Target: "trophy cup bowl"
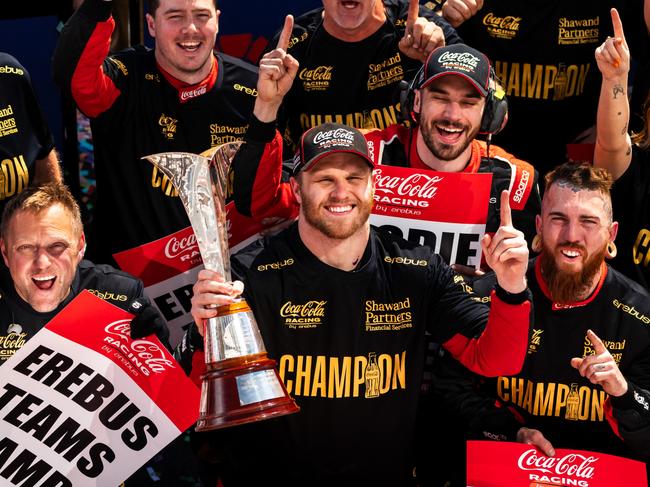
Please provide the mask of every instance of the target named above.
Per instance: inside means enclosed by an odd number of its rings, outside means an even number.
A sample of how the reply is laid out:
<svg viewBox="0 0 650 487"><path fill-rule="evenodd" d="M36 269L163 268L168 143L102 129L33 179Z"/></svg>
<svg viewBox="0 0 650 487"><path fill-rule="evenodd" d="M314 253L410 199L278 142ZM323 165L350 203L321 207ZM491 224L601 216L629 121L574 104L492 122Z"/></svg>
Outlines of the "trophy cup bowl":
<svg viewBox="0 0 650 487"><path fill-rule="evenodd" d="M219 316L205 321L204 342L206 373L201 376L202 382L200 412L195 431L207 431L261 420L296 412L300 409L289 395L277 371L275 361L267 357L267 353L253 314L247 302L243 300L216 308ZM231 281L230 256L228 242L226 201L229 165L241 142L224 144L205 152L208 156L179 152L160 153L145 157L169 178L178 192L194 231L205 268L219 272L226 281Z"/></svg>

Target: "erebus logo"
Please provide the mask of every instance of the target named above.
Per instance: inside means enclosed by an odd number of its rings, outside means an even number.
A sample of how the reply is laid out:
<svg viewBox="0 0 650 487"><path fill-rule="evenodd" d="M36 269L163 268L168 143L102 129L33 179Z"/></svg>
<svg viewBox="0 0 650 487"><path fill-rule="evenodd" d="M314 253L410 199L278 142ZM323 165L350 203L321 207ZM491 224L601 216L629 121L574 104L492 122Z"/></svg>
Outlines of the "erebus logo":
<svg viewBox="0 0 650 487"><path fill-rule="evenodd" d="M167 369L173 369L175 367L172 361L166 358L164 349L155 343L146 339L131 340L130 335L130 325L131 319L121 319L108 324L105 328L106 335L103 341L111 347L115 353L115 357L129 369L132 373L137 374L139 372L146 376L162 373Z"/></svg>
<svg viewBox="0 0 650 487"><path fill-rule="evenodd" d="M167 258L172 259L176 258L185 254L191 254L199 248L196 241L196 236L192 233L191 235L179 239L179 238L174 237L169 240L165 246L164 253Z"/></svg>
<svg viewBox="0 0 650 487"><path fill-rule="evenodd" d="M537 471L546 474L566 476L566 475L581 479L591 479L595 471L594 463L598 461L598 458L594 456L586 456L575 453L568 454L562 457L548 457L538 454L536 449L529 449L520 455L517 464L520 469L526 471Z"/></svg>

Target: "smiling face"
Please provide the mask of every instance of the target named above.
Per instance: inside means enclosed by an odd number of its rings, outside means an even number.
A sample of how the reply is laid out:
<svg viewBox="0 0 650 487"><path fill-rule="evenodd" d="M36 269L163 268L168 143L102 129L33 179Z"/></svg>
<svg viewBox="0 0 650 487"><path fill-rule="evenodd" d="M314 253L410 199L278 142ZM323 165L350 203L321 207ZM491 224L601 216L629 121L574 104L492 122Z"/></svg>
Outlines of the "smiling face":
<svg viewBox="0 0 650 487"><path fill-rule="evenodd" d="M445 75L435 80L428 86L422 90L417 90L414 102L414 110L419 113L418 151L423 161L434 160L439 163L434 169L445 170L445 163L462 162L460 169L454 167L453 170L461 170L469 160L471 149L470 144L479 131L485 100L468 81L459 76L453 75Z"/></svg>
<svg viewBox="0 0 650 487"><path fill-rule="evenodd" d="M311 169L300 173L297 180L292 178L292 187L301 206L300 215L300 222L305 225L331 239L344 240L359 232L366 231L373 202L372 172L366 161L359 156L343 153L334 153L324 157Z"/></svg>
<svg viewBox="0 0 650 487"><path fill-rule="evenodd" d="M537 230L542 239L541 261L544 278L554 300L563 303L575 302L587 298L597 284L608 241L613 241L617 231L617 222L612 222L611 205L601 191L592 190L579 190L564 182L559 181L552 184L545 192L542 205L542 214L536 218Z"/></svg>
<svg viewBox="0 0 650 487"><path fill-rule="evenodd" d="M331 35L342 40L350 42L359 41L364 39L379 29L386 19L384 7L382 2L378 0L323 0L324 12L323 24L327 32Z"/></svg>
<svg viewBox="0 0 650 487"><path fill-rule="evenodd" d="M0 245L5 263L9 269L16 290L20 297L31 305L38 312L48 312L54 310L67 296L78 265L82 258L84 243L83 233L73 225L73 216L59 203L38 212L23 210L16 211L7 225L6 238L0 240Z"/></svg>
<svg viewBox="0 0 650 487"><path fill-rule="evenodd" d="M218 19L219 13L215 8L213 0L161 0L153 16L147 13L147 23L150 34L155 38L155 52L156 60L163 69L179 80L192 84L202 81L209 73L212 67L213 59L213 50L218 30Z"/></svg>

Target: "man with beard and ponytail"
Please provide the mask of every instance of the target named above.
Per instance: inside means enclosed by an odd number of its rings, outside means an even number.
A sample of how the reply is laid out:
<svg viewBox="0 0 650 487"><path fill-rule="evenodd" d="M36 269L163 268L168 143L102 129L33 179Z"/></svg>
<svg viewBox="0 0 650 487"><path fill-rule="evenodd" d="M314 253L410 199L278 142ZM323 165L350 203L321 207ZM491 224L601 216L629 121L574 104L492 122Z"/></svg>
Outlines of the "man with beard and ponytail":
<svg viewBox="0 0 650 487"><path fill-rule="evenodd" d="M607 171L584 164L567 164L558 167L547 175L541 215L537 217L534 249L540 255L529 263L528 282L533 295L534 309L532 331L523 368L516 376L501 376L494 380L471 379L469 373L453 359L445 358L436 365L433 385L449 410L459 415L468 427L468 437L475 439L497 439L523 442L537 446L547 455L553 456L556 448L584 449L647 460L650 454L650 298L645 289L607 265L605 259L616 255L615 239L618 224L612 220L610 189L613 180ZM494 277L488 275L474 282L474 292L485 297Z"/></svg>
<svg viewBox="0 0 650 487"><path fill-rule="evenodd" d="M193 348L202 344L199 335L206 319L218 316L217 306L232 304L242 292L255 315L269 356L276 360L281 378L301 409L299 413L216 432L212 442L221 453L224 485L281 485L285 486L356 485L391 486L410 485L413 466L412 442L423 367L426 330L451 354L475 372L491 376L518 372L525 354L530 309L525 278L528 250L522 233L512 226L507 191L501 196L501 227L482 242L487 261L497 274L491 310L473 300L463 280L428 247L415 245L369 225L373 197L372 163L364 137L357 129L338 124L322 124L303 133L290 183L301 206L297 223L277 235L255 243L231 257L233 276L244 282L227 283L219 273L203 270L199 273L192 301L192 314L198 327L191 326L179 350L183 364L192 364ZM270 446L251 456L251 447L261 441Z"/></svg>

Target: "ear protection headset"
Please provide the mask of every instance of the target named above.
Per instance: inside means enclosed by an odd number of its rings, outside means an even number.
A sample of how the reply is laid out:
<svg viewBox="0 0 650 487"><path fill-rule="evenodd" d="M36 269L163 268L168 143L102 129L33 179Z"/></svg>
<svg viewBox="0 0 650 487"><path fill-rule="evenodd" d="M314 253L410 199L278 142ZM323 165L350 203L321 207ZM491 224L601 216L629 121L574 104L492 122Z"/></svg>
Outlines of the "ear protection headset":
<svg viewBox="0 0 650 487"><path fill-rule="evenodd" d="M482 117L479 133L487 135L494 135L501 131L506 125L508 112L508 105L505 93L491 65L488 93L485 100L485 106ZM419 113L414 111L414 106L415 92L424 82L424 72L425 66L423 65L410 83L406 81L400 81L400 104L402 120L419 123Z"/></svg>

